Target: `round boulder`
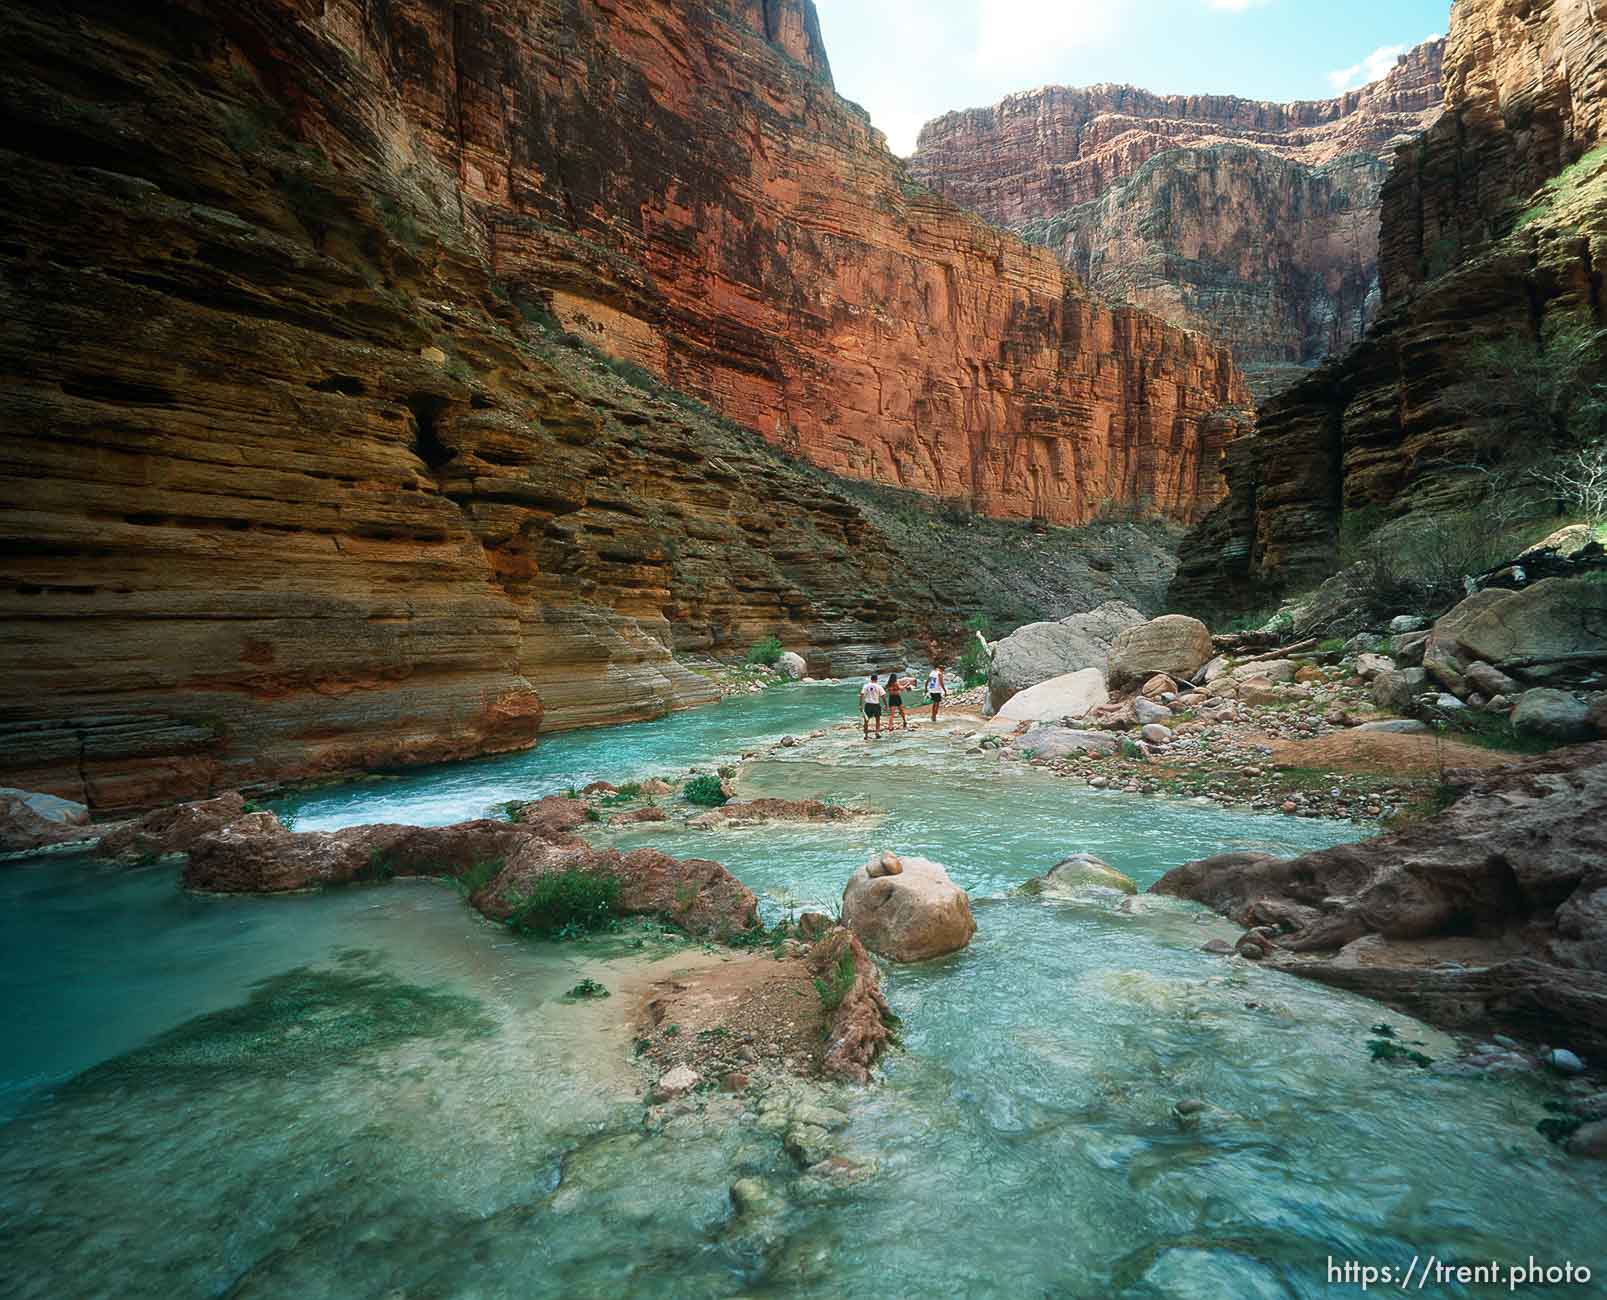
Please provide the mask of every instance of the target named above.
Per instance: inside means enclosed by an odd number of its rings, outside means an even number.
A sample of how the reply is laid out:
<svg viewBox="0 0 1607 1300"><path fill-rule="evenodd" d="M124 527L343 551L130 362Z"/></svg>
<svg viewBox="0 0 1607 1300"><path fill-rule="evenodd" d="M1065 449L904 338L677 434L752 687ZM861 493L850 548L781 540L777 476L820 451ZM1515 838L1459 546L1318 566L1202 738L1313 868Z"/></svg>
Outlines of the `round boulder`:
<svg viewBox="0 0 1607 1300"><path fill-rule="evenodd" d="M841 920L870 951L896 962L915 962L944 955L967 947L976 929L968 898L940 865L919 857L900 856L901 873L888 876L871 876L871 868L881 866L881 853L858 869L845 887Z"/></svg>
<svg viewBox="0 0 1607 1300"><path fill-rule="evenodd" d="M1166 615L1126 629L1117 635L1110 650L1109 677L1113 685L1144 681L1158 673L1193 681L1201 667L1214 657L1214 649L1209 630L1203 622L1185 615Z"/></svg>
<svg viewBox="0 0 1607 1300"><path fill-rule="evenodd" d="M1089 888L1113 890L1129 895L1138 893L1136 883L1093 854L1079 853L1066 858L1049 871L1041 880L1042 891L1050 893L1067 893Z"/></svg>
<svg viewBox="0 0 1607 1300"><path fill-rule="evenodd" d="M801 680L806 674L807 666L803 657L792 651L786 651L780 656L775 666L777 672L784 677L793 680Z"/></svg>

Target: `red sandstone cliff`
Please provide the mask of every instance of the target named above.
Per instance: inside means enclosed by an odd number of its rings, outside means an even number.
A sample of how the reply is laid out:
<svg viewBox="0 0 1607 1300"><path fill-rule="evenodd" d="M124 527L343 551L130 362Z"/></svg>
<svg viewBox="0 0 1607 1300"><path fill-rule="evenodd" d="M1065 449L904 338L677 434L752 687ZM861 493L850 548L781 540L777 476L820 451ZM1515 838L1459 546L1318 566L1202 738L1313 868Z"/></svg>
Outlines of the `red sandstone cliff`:
<svg viewBox="0 0 1607 1300"><path fill-rule="evenodd" d="M1186 540L1174 602L1200 608L1235 605L1311 584L1333 570L1343 512L1370 506L1397 515L1456 499L1472 460L1470 412L1447 396L1459 381L1477 373L1480 344L1512 338L1538 340L1562 324L1603 324L1601 270L1607 242L1607 163L1595 150L1607 129L1607 5L1597 0L1461 0L1453 9L1444 62L1445 112L1436 125L1400 153L1383 192L1380 267L1384 301L1380 319L1361 342L1261 409L1256 437L1236 449L1226 464L1232 495Z"/></svg>
<svg viewBox="0 0 1607 1300"><path fill-rule="evenodd" d="M1378 197L1394 147L1420 132L1439 115L1441 41L1411 50L1384 79L1335 99L1282 105L1222 96L1158 96L1131 87L1051 88L1010 96L996 106L946 115L924 127L910 171L934 189L1056 253L1097 291L1115 300L1131 302L1230 343L1239 362L1253 368L1311 363L1357 339L1376 309Z"/></svg>
<svg viewBox="0 0 1607 1300"><path fill-rule="evenodd" d="M796 0L698 3L194 0L163 6L38 2L0 8L0 371L0 783L52 790L112 810L249 783L332 775L520 749L544 730L657 715L713 695L671 652L741 649L774 631L823 671L852 671L944 629L955 593L930 591L852 500L626 364L602 365L550 321L549 311L715 399L768 434L844 464L894 448L907 480L1028 512L1037 501L1077 518L1101 495L1151 494L1179 512L1193 511L1220 431L1197 437L1195 421L1238 382L1223 354L1146 316L1089 306L1050 259L929 198L907 199L866 123L832 94L811 7Z"/></svg>

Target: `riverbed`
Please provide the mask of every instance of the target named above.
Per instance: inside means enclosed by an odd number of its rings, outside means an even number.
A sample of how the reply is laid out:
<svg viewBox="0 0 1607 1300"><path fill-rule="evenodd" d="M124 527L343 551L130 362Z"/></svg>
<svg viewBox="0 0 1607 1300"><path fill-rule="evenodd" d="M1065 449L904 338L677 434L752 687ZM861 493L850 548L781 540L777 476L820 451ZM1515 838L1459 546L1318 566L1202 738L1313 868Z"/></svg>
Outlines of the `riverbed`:
<svg viewBox="0 0 1607 1300"><path fill-rule="evenodd" d="M1071 852L1093 851L1146 887L1171 865L1232 848L1294 853L1357 837L1356 826L1090 790L1017 764L984 762L930 728L868 743L841 731L788 751L773 742L852 717L851 686L788 686L656 722L559 736L526 755L434 768L311 793L287 803L302 830L387 820L441 825L600 778L622 781L739 761L743 794L834 799L872 814L850 823L713 831L636 827L612 840L719 860L754 889L768 918L833 906L852 868L879 846L940 860L972 895L979 934L961 955L886 973L885 989L904 1029L872 1089L834 1091L851 1120L839 1139L874 1175L845 1189L800 1174L773 1134L741 1121L645 1131L628 1037L607 1005L564 1001L577 975L645 959L625 945L535 943L483 921L448 888L420 881L280 899L187 897L170 866L120 870L58 855L0 868L0 987L11 1028L0 1048L0 1296L76 1296L1302 1296L1361 1294L1328 1281L1328 1258L1404 1266L1416 1255L1471 1261L1537 1259L1607 1265L1607 1192L1598 1166L1566 1158L1534 1130L1547 1097L1544 1083L1457 1078L1373 1062L1366 1045L1380 1022L1437 1057L1449 1040L1370 1002L1199 951L1222 924L1178 900L1110 895L1055 901L1012 892ZM778 1209L759 1223L734 1213L728 1189L741 1177L773 1187ZM1207 1103L1199 1123L1181 1126L1170 1108L1183 1097ZM1449 1283L1438 1296L1506 1293Z"/></svg>

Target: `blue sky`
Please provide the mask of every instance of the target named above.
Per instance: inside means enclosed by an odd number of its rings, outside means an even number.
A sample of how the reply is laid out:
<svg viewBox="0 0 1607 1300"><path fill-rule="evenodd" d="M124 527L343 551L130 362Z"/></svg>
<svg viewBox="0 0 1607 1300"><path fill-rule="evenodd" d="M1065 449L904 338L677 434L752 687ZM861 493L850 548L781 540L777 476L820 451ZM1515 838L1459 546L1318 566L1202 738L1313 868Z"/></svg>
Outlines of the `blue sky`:
<svg viewBox="0 0 1607 1300"><path fill-rule="evenodd" d="M991 104L1011 92L1048 84L1131 83L1159 93L1223 93L1277 101L1324 98L1382 75L1397 53L1447 29L1451 0L816 0L839 93L863 105L899 155L910 153L921 123L948 110Z"/></svg>

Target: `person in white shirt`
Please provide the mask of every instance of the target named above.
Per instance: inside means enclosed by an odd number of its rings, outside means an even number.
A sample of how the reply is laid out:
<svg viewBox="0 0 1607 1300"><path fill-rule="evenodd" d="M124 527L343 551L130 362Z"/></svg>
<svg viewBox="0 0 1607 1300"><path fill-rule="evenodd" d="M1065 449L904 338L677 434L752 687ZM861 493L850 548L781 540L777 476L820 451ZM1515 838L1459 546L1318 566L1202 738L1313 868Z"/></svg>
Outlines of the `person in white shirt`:
<svg viewBox="0 0 1607 1300"><path fill-rule="evenodd" d="M926 688L931 704L931 719L933 723L937 723L939 710L946 692L946 687L943 670L940 666L933 666L927 678Z"/></svg>
<svg viewBox="0 0 1607 1300"><path fill-rule="evenodd" d="M880 723L882 710L881 703L884 689L879 684L877 674L872 673L860 692L860 699L864 733L864 739L870 739L870 725L873 718L875 722L875 735L879 740L881 731Z"/></svg>

